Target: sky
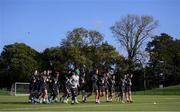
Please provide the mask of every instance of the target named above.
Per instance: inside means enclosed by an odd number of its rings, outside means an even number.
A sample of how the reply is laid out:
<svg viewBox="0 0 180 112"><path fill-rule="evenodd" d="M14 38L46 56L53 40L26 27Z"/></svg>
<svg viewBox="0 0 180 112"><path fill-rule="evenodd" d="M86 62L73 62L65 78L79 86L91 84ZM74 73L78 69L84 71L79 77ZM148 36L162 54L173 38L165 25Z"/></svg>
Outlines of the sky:
<svg viewBox="0 0 180 112"><path fill-rule="evenodd" d="M16 42L22 42L41 52L46 48L59 46L62 39L66 37L67 32L72 30L73 28L82 27L93 30L96 30L103 34L105 40L115 47L121 52L125 52L119 47L119 45L111 32L110 28L115 22L120 20L123 17L129 14L146 15L153 16L155 20L159 20L159 25L157 29L154 30L153 34L158 35L161 33L167 33L173 37L180 39L180 0L0 0L0 52L2 52L4 45L12 44Z"/></svg>

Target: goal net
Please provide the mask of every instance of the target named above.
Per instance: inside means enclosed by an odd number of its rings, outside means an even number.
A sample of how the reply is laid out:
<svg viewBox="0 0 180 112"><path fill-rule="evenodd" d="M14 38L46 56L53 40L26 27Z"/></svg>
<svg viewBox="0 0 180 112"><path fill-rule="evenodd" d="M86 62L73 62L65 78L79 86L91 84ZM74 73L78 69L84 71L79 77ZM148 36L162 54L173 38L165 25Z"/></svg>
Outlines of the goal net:
<svg viewBox="0 0 180 112"><path fill-rule="evenodd" d="M11 95L16 96L28 96L29 94L29 84L31 83L21 82L16 82L12 84L11 89Z"/></svg>

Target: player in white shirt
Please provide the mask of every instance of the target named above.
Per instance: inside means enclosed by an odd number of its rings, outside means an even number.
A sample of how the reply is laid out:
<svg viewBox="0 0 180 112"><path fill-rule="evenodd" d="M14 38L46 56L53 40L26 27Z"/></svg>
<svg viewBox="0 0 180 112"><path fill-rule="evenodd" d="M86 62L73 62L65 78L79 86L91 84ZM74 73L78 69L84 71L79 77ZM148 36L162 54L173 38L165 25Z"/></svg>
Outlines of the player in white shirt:
<svg viewBox="0 0 180 112"><path fill-rule="evenodd" d="M71 104L78 103L77 97L79 84L79 75L77 73L73 73L73 74L70 78L69 80L70 84L70 88L72 96L72 100Z"/></svg>

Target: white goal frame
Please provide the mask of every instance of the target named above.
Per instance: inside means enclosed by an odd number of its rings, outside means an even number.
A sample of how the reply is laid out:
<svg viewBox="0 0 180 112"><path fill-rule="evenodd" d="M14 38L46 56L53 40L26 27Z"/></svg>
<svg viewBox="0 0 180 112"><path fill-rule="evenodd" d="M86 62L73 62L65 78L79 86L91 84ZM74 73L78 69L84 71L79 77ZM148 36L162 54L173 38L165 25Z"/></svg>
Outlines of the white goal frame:
<svg viewBox="0 0 180 112"><path fill-rule="evenodd" d="M12 84L11 89L11 93L9 93L13 96L29 96L29 93L25 94L23 94L17 93L17 85L22 84L22 85L25 84L29 85L31 83L23 82L16 82ZM28 89L29 89L29 88L28 87Z"/></svg>

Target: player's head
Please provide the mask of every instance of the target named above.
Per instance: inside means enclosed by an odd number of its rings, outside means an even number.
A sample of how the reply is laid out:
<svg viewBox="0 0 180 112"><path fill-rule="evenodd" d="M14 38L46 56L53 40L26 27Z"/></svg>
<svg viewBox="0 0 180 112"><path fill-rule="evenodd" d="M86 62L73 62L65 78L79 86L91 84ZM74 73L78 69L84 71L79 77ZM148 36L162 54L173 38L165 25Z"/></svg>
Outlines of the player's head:
<svg viewBox="0 0 180 112"><path fill-rule="evenodd" d="M115 75L112 75L112 79L115 80Z"/></svg>
<svg viewBox="0 0 180 112"><path fill-rule="evenodd" d="M43 72L43 75L46 75L47 73L47 71L45 69Z"/></svg>
<svg viewBox="0 0 180 112"><path fill-rule="evenodd" d="M38 71L36 69L34 72L34 75L38 75Z"/></svg>
<svg viewBox="0 0 180 112"><path fill-rule="evenodd" d="M59 72L56 72L56 76L59 77Z"/></svg>
<svg viewBox="0 0 180 112"><path fill-rule="evenodd" d="M99 70L97 68L95 71L95 74L98 74L99 72Z"/></svg>
<svg viewBox="0 0 180 112"><path fill-rule="evenodd" d="M128 77L126 76L128 75L124 74L124 78Z"/></svg>

